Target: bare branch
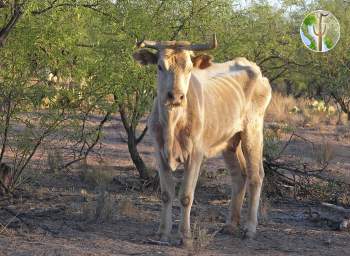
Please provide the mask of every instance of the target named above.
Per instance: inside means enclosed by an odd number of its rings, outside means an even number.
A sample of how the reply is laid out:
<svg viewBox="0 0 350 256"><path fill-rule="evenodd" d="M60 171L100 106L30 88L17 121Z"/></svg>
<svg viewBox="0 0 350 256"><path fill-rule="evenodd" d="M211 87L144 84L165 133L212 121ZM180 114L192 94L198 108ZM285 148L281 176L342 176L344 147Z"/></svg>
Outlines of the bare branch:
<svg viewBox="0 0 350 256"><path fill-rule="evenodd" d="M103 118L100 122L97 128L96 127L97 134L91 145L86 144L88 143L84 143L84 147L85 145L89 145L88 146L85 152L83 153L82 149L80 152L80 153L79 157L65 164L62 168L65 169L69 167L71 165L82 160L86 159L90 153L97 144L101 137L103 126L104 128L104 125L109 119L111 115L111 112L107 112Z"/></svg>

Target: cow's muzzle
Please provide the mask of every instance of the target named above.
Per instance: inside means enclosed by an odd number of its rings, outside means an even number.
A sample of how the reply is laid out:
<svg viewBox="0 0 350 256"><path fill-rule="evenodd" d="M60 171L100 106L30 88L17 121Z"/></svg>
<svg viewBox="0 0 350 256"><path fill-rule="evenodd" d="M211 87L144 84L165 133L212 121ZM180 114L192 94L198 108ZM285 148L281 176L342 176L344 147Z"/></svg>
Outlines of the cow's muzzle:
<svg viewBox="0 0 350 256"><path fill-rule="evenodd" d="M174 93L170 91L167 94L167 98L166 103L165 105L169 107L177 107L182 106L185 101L185 95L182 93Z"/></svg>

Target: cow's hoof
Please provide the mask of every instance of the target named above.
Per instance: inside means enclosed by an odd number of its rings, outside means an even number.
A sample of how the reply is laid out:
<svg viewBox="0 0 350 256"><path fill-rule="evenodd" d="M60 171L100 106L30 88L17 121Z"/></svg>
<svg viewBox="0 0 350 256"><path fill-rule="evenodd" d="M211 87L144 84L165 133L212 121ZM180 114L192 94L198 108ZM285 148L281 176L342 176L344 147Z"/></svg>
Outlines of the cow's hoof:
<svg viewBox="0 0 350 256"><path fill-rule="evenodd" d="M178 233L173 235L171 244L174 246L179 246L190 249L193 245L193 240L190 238L185 238L180 234Z"/></svg>
<svg viewBox="0 0 350 256"><path fill-rule="evenodd" d="M241 238L247 240L251 240L255 238L256 232L248 229L249 228L244 228L242 229L241 230Z"/></svg>
<svg viewBox="0 0 350 256"><path fill-rule="evenodd" d="M169 243L171 242L171 238L170 235L165 234L160 232L158 232L154 235L154 239L161 242L165 243Z"/></svg>
<svg viewBox="0 0 350 256"><path fill-rule="evenodd" d="M237 227L231 224L225 224L220 230L219 232L223 234L232 235L234 235L236 233L237 229Z"/></svg>
<svg viewBox="0 0 350 256"><path fill-rule="evenodd" d="M144 242L151 244L163 246L170 246L172 245L172 241L170 237L170 235L166 235L158 232L150 235L150 237Z"/></svg>
<svg viewBox="0 0 350 256"><path fill-rule="evenodd" d="M193 247L193 239L189 238L182 238L181 241L181 246L187 249L192 249Z"/></svg>

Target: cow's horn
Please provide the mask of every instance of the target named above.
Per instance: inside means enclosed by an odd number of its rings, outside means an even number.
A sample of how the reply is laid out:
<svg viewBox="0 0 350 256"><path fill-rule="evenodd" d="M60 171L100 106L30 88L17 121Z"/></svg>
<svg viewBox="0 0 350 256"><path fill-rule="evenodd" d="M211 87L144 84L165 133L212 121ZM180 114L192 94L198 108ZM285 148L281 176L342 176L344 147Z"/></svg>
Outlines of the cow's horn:
<svg viewBox="0 0 350 256"><path fill-rule="evenodd" d="M214 49L218 47L218 44L216 34L213 34L212 42L205 44L193 44L189 46L188 47L189 50L196 51L201 51ZM187 48L186 46L185 48Z"/></svg>
<svg viewBox="0 0 350 256"><path fill-rule="evenodd" d="M136 44L138 48L150 48L160 50L158 49L163 48L162 45L162 43L158 41L151 41L147 40L143 40L136 43Z"/></svg>
<svg viewBox="0 0 350 256"><path fill-rule="evenodd" d="M218 44L217 41L216 34L213 34L213 37L212 42L205 44L192 44L186 41L155 41L143 40L136 43L137 47L142 48L150 48L158 50L163 49L180 49L196 51L201 51L213 49L217 48Z"/></svg>

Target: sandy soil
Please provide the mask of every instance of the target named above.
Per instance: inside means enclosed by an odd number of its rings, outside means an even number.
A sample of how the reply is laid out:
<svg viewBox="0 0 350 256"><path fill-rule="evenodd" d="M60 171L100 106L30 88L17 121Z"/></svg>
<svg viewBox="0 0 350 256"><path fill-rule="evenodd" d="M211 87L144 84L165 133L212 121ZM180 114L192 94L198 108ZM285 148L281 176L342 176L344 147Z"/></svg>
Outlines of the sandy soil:
<svg viewBox="0 0 350 256"><path fill-rule="evenodd" d="M350 250L350 233L346 231L336 231L323 223L311 221L309 209L316 209L320 206L316 203L294 200L289 198L269 200L263 203L257 237L252 240L242 240L238 232L235 236L226 235L216 232L223 226L228 207L230 190L228 173L224 171L224 164L221 157L208 160L202 168L207 174L201 177L196 192L196 201L192 211L192 222L200 235L195 249L187 249L179 247L153 245L148 241L157 229L160 201L157 194L148 190L140 191L140 185L137 180L137 174L132 166L125 143L122 142L123 130L119 119L115 118L105 129L106 134L100 150L102 159L92 156L84 168L80 166L67 172L51 173L45 169L45 151L36 157L36 162L28 173L29 181L14 199L0 198L0 255L319 255L348 255ZM350 169L350 139L341 137L335 127L329 126L319 130L308 128L300 128L295 132L314 142L319 148L326 140L331 144L333 155L331 162L332 169L340 175L347 177ZM107 186L107 192L83 179L83 173L93 169L115 178ZM309 143L301 140L295 140L284 154L312 159L313 155ZM139 148L149 166L155 166L152 154L153 149L147 137ZM179 203L175 201L174 212L175 227L179 218ZM102 209L102 213L96 213L96 209Z"/></svg>

